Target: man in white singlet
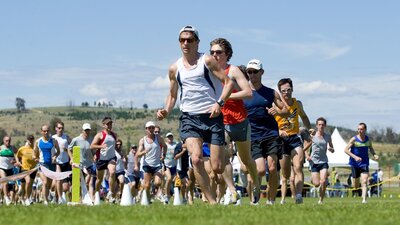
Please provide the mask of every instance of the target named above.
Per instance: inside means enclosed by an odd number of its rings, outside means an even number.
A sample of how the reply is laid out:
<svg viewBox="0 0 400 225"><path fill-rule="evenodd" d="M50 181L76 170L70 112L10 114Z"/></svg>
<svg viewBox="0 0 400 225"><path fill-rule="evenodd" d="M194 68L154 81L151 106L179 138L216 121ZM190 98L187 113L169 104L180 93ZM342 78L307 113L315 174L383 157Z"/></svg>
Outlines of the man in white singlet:
<svg viewBox="0 0 400 225"><path fill-rule="evenodd" d="M70 163L70 159L68 153L68 146L71 140L70 140L69 136L65 133L64 132L64 123L61 121L57 121L55 125L55 128L56 134L52 135L52 138L58 142L58 145L60 149L60 153L58 157L56 159L56 171L58 172L62 172L71 171L72 169ZM61 180L56 181L56 191L58 198L58 203L61 204L66 204L66 199L62 199L62 193L64 192L68 192L71 180L70 176L67 179Z"/></svg>
<svg viewBox="0 0 400 225"><path fill-rule="evenodd" d="M163 138L159 134L154 134L155 124L153 121L148 121L145 126L146 132L146 136L140 139L137 153L137 157L143 157L143 170L144 172L143 187L146 192L148 199L150 199L150 193L151 181L154 177L154 184L157 188L161 188L161 184L162 174L161 176L162 165L161 161L163 160L167 148Z"/></svg>
<svg viewBox="0 0 400 225"><path fill-rule="evenodd" d="M192 162L195 173L196 179L210 204L217 204L215 194L210 188L209 179L205 170L202 151L202 142L210 143L211 149L211 153L210 158L213 170L219 174L223 173L225 168L225 164L223 148L224 142L224 127L221 109L231 92L233 87L233 81L225 73L218 63L213 57L198 52L199 44L199 34L196 28L192 26L184 26L179 33L179 41L182 53L182 57L169 67L170 90L164 108L157 111L157 118L161 120L167 117L168 113L171 112L178 98L178 88L180 91L180 109L182 113L180 117L180 134L181 138L186 144L191 155Z"/></svg>
<svg viewBox="0 0 400 225"><path fill-rule="evenodd" d="M117 136L112 130L113 120L109 117L104 117L102 121L103 127L103 131L96 134L90 147L92 149L98 149L95 156L96 160L96 172L97 176L95 188L95 199L97 194L99 195L100 186L102 182L104 176L104 172L107 168L109 173L110 189L109 201L114 203L115 199L115 195L113 191L113 187L115 187L115 182L116 160L115 147Z"/></svg>

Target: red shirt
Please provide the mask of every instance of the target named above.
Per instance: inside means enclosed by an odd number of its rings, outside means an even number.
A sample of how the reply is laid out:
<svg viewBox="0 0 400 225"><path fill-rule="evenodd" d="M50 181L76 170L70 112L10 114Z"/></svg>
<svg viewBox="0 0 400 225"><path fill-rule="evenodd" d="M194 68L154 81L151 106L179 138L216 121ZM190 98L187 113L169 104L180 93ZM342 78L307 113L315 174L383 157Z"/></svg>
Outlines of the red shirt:
<svg viewBox="0 0 400 225"><path fill-rule="evenodd" d="M243 122L247 117L247 112L244 106L243 100L236 100L228 99L221 110L223 114L224 122L224 124L237 124ZM226 69L225 72L228 76L230 68L230 64ZM237 91L237 90L233 88L232 93L238 92Z"/></svg>

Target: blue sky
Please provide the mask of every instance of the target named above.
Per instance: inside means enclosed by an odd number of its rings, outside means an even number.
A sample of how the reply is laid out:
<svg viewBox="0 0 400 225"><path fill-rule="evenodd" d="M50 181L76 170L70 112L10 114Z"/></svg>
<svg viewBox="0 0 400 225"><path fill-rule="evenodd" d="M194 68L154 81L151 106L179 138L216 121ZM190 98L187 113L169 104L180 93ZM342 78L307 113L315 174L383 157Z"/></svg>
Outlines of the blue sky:
<svg viewBox="0 0 400 225"><path fill-rule="evenodd" d="M2 91L0 98L0 109L15 108L14 100L17 96L25 99L27 107L66 105L71 102L78 106L84 101L92 102L100 100L110 101L120 106L129 106L132 100L135 107L141 107L146 102L151 108L162 107L168 91L167 69L181 54L178 41L178 30L185 25L195 25L200 33L200 52L208 51L210 40L219 37L225 37L232 43L234 52L231 64L245 64L254 57L263 61L265 69L263 84L275 88L279 78L290 77L294 80L294 96L301 100L311 121L320 116L326 117L329 124L355 129L358 122L364 121L372 128L379 129L391 127L400 133L400 122L396 122L400 96L400 29L400 4L396 1L242 1L112 1L90 0L50 1L38 0L34 1L9 1L0 3L0 76Z"/></svg>

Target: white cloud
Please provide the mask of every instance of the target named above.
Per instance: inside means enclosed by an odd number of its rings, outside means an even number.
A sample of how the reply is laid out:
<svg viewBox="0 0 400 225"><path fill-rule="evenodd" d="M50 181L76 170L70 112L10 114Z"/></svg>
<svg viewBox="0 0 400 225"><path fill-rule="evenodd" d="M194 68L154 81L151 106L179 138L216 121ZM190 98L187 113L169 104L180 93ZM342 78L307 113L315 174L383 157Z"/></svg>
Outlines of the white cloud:
<svg viewBox="0 0 400 225"><path fill-rule="evenodd" d="M269 44L283 49L287 51L297 57L317 57L323 60L329 60L343 55L350 51L351 46L339 46L338 44L322 41L317 41L310 42L298 42L276 43L270 42Z"/></svg>
<svg viewBox="0 0 400 225"><path fill-rule="evenodd" d="M350 89L343 85L338 85L326 82L320 81L313 81L309 82L303 82L295 85L295 91L300 94L311 95L327 95L331 94L335 95L339 94L343 94L349 91L349 90Z"/></svg>
<svg viewBox="0 0 400 225"><path fill-rule="evenodd" d="M333 59L346 54L351 50L351 45L337 43L342 41L343 37L327 37L323 35L319 34L309 34L305 41L296 40L292 41L276 41L280 38L279 35L270 30L262 29L225 29L223 32L229 33L230 35L234 35L249 42L261 44L279 49L280 52L284 51L285 52L293 57L312 57L316 58L320 60L328 60Z"/></svg>
<svg viewBox="0 0 400 225"><path fill-rule="evenodd" d="M150 83L150 87L159 88L168 88L170 84L170 82L168 74L166 76L162 77L158 77Z"/></svg>
<svg viewBox="0 0 400 225"><path fill-rule="evenodd" d="M95 83L91 83L91 84L84 85L79 91L82 95L86 96L95 97L101 97L106 95L105 91L104 93L104 88L101 87Z"/></svg>

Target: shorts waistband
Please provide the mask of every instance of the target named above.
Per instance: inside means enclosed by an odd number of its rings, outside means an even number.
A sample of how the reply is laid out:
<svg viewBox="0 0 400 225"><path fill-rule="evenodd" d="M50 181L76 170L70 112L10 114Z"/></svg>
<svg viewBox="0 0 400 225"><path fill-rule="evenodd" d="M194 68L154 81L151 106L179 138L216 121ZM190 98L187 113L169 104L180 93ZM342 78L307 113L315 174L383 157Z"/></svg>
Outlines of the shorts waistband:
<svg viewBox="0 0 400 225"><path fill-rule="evenodd" d="M182 114L195 117L201 117L208 116L208 117L212 114L210 113L204 113L198 114L187 112L182 112Z"/></svg>

